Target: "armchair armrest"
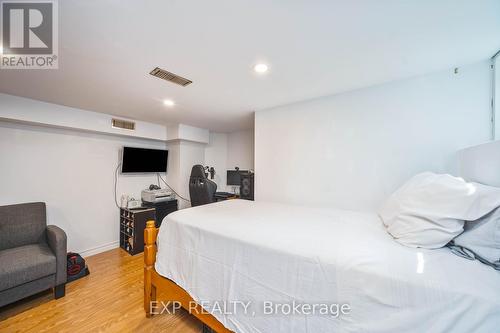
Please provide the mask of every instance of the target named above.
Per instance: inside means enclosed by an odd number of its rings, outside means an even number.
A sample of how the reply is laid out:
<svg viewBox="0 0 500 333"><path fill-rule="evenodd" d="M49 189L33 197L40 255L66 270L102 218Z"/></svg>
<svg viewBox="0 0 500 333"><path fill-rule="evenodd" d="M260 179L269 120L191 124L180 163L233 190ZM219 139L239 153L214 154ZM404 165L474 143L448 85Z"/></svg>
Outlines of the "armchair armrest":
<svg viewBox="0 0 500 333"><path fill-rule="evenodd" d="M47 233L47 242L49 246L54 253L56 257L56 286L66 283L67 279L67 237L65 232L60 228L54 225L48 225L46 229Z"/></svg>

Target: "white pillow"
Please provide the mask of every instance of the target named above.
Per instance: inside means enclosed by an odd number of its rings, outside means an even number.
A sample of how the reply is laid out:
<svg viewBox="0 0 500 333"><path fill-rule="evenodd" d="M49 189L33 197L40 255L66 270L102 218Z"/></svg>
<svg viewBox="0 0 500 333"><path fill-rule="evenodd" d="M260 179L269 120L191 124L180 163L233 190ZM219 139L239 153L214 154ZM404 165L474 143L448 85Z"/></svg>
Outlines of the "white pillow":
<svg viewBox="0 0 500 333"><path fill-rule="evenodd" d="M495 262L500 260L500 208L498 208L491 213L475 221L465 223L465 231L453 240L455 244L471 250L478 255L491 262Z"/></svg>
<svg viewBox="0 0 500 333"><path fill-rule="evenodd" d="M463 232L464 220L473 221L487 214L500 205L500 189L475 183L467 183L463 179L445 174L436 174L428 172L417 175L412 178L393 194L389 198L379 213L388 232L401 244L412 247L433 248L441 248L454 238Z"/></svg>

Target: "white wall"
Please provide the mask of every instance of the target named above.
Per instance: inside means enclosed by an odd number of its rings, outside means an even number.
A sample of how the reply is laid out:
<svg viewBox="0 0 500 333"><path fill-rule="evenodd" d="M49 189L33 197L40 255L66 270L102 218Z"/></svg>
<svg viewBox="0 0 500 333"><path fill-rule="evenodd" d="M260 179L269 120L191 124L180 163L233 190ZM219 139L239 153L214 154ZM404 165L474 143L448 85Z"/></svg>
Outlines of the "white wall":
<svg viewBox="0 0 500 333"><path fill-rule="evenodd" d="M492 92L494 100L494 116L495 120L494 137L496 140L500 139L500 52L493 60L494 71L493 82L494 91Z"/></svg>
<svg viewBox="0 0 500 333"><path fill-rule="evenodd" d="M4 94L0 94L0 205L32 201L46 201L48 206L49 222L61 226L68 234L70 249L88 255L115 247L118 243L118 211L113 200L113 183L114 171L120 158L119 153L123 145L132 146L169 149L167 181L183 198L189 198L188 181L192 165L204 162L205 147L209 140L209 130L179 124L161 125L136 121L136 132L111 128L111 115L72 108ZM141 190L157 181L156 176L134 175L119 175L117 197L125 193L139 199ZM189 207L189 203L179 198L179 208Z"/></svg>
<svg viewBox="0 0 500 333"><path fill-rule="evenodd" d="M195 142L207 144L209 141L209 130L201 128L190 126L183 124L169 124L167 127L167 141L182 140Z"/></svg>
<svg viewBox="0 0 500 333"><path fill-rule="evenodd" d="M491 131L490 102L490 67L488 61L460 68L458 75L451 70L347 93L257 112L255 118L255 147L256 199L345 208L359 210L376 210L383 200L408 178L416 173L427 170L457 173L456 153L458 149L490 140Z"/></svg>
<svg viewBox="0 0 500 333"><path fill-rule="evenodd" d="M253 169L254 144L253 143L253 130L247 130L229 133L224 133L210 132L207 145L196 142L183 140L169 143L169 155L174 156L179 155L179 157L173 159L180 164L170 168L168 177L170 185L174 186L179 193L186 198L189 198L189 190L188 183L192 165L199 164L216 168L216 173L213 180L217 183L217 191L232 191L234 188L226 186L227 178L227 170L239 166L243 169ZM190 207L186 201L180 200L180 207Z"/></svg>
<svg viewBox="0 0 500 333"><path fill-rule="evenodd" d="M213 180L217 183L217 191L226 191L227 172L226 174L227 167L228 147L227 148L228 134L223 133L210 132L210 138L209 143L205 149L205 161L204 165L210 166L215 168L216 172L215 176Z"/></svg>
<svg viewBox="0 0 500 333"><path fill-rule="evenodd" d="M162 149L167 149L166 143L158 141L82 132L12 123L0 122L0 205L37 201L46 202L48 210L48 223L57 225L64 229L68 236L68 249L89 254L116 247L118 243L118 229L119 213L113 198L114 171L119 161L119 151L124 145ZM140 199L140 191L151 183L156 183L156 176L138 175L118 175L118 197L125 192Z"/></svg>
<svg viewBox="0 0 500 333"><path fill-rule="evenodd" d="M209 143L205 149L205 160L204 165L213 166L217 172L213 180L217 183L217 191L227 191L232 192L233 190L238 191L237 187L231 186L227 186L227 170L232 170L237 166L244 170L254 170L254 139L253 130L244 130L228 133L221 133L211 132Z"/></svg>
<svg viewBox="0 0 500 333"><path fill-rule="evenodd" d="M133 132L111 128L111 115L70 108L63 106L4 94L0 94L0 205L42 200L47 203L49 223L61 226L68 234L69 249L88 255L116 247L118 243L118 211L113 200L114 171L120 159L119 152L123 146L149 147L169 150L168 172L165 180L183 197L189 199L189 178L192 166L196 164L212 165L217 169L216 181L220 184L219 191L225 190L228 149L227 144L228 134L212 133L209 138L209 130L179 124L161 125L136 121L137 130ZM156 175L119 175L117 198L125 193L139 199L141 190L157 181ZM188 201L179 198L179 209L191 206ZM246 153L253 156L253 150Z"/></svg>
<svg viewBox="0 0 500 333"><path fill-rule="evenodd" d="M459 175L468 181L472 181L496 187L500 187L500 153L500 141L498 140L474 146L468 147L458 152L459 164Z"/></svg>
<svg viewBox="0 0 500 333"><path fill-rule="evenodd" d="M136 120L132 120L136 126L134 131L116 128L111 127L111 121L113 116L106 114L88 111L50 103L0 93L0 119L54 127L87 131L92 132L111 134L165 141L167 138L167 131L165 126ZM177 133L169 133L169 137L174 137ZM121 119L128 119L121 117L115 117Z"/></svg>
<svg viewBox="0 0 500 333"><path fill-rule="evenodd" d="M227 163L228 169L233 169L237 166L244 170L254 170L254 130L246 130L244 131L239 131L228 133L227 144Z"/></svg>

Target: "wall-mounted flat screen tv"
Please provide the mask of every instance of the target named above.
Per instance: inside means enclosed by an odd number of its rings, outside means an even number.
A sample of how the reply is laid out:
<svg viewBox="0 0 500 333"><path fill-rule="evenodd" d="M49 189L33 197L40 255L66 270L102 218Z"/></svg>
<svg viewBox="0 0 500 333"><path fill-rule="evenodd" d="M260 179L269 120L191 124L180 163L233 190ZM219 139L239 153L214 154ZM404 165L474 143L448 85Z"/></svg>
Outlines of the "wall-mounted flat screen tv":
<svg viewBox="0 0 500 333"><path fill-rule="evenodd" d="M122 173L165 173L167 170L168 154L168 150L163 150L128 147L123 147L122 169Z"/></svg>

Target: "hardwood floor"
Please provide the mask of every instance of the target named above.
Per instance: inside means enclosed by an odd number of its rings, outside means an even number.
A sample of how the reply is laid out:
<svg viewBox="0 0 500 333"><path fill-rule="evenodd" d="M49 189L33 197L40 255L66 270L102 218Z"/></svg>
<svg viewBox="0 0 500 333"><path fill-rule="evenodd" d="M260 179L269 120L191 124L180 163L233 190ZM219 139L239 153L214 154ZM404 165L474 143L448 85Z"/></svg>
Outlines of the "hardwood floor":
<svg viewBox="0 0 500 333"><path fill-rule="evenodd" d="M22 301L0 308L0 332L31 332L35 333L50 332L150 332L197 333L202 332L202 325L197 319L184 312L176 314L164 314L146 318L143 308L143 254L131 256L119 249L114 249L97 255L86 258L90 271L90 275L79 280L67 284L65 297L54 301L52 293L43 293Z"/></svg>

